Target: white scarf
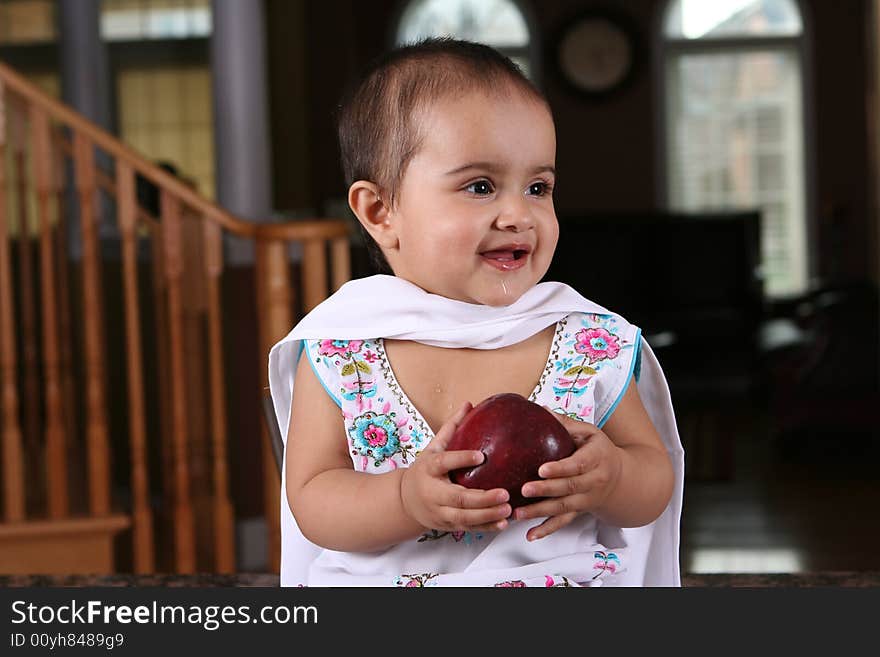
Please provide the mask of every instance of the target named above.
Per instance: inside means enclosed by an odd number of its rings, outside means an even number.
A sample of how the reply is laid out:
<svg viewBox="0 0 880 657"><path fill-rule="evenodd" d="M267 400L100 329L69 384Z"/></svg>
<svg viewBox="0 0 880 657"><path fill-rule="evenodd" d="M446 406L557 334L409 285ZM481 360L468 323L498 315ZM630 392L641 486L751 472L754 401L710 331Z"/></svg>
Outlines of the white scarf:
<svg viewBox="0 0 880 657"><path fill-rule="evenodd" d="M447 348L497 349L521 342L573 312L614 314L561 283L547 282L536 285L509 306L495 307L464 302L432 294L401 278L384 274L349 281L301 320L291 332L271 349L269 357L269 384L280 431L286 445L295 372L303 340L326 339L348 340L378 338L406 340ZM667 509L655 523L650 549L657 573L646 572L645 584L679 585L679 528L683 490L683 454L665 377L650 347L644 343L638 390L647 411L662 438L675 469L675 489ZM320 550L304 538L295 523L286 498L284 468L282 467L281 517L282 527L282 583L305 582L308 566Z"/></svg>

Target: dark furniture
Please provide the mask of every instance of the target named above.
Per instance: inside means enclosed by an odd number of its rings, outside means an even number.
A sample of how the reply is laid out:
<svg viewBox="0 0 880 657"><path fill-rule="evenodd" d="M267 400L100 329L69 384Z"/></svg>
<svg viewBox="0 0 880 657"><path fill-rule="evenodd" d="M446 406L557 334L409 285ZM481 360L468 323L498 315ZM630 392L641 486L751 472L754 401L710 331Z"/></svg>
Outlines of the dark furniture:
<svg viewBox="0 0 880 657"><path fill-rule="evenodd" d="M545 280L565 281L585 296L641 327L645 338L657 355L669 383L685 448L689 477L704 479L727 479L732 476L736 423L746 408L759 397L764 381L760 359L760 332L764 315L763 287L760 272L760 215L758 211L727 213L609 213L560 216L560 243Z"/></svg>
<svg viewBox="0 0 880 657"><path fill-rule="evenodd" d="M772 435L776 438L780 458L787 462L823 463L823 469L842 468L850 473L875 478L880 457L880 316L880 291L871 281L853 281L824 285L776 307L772 314L790 318L798 333L798 338L773 347L767 354L769 365L768 404Z"/></svg>
<svg viewBox="0 0 880 657"><path fill-rule="evenodd" d="M718 342L748 338L742 348L747 348L760 323L763 310L763 289L760 273L760 214L756 212L699 214L652 213L609 214L560 217L560 239L554 259L545 279L566 282L591 299L641 326L646 337L659 336L656 347L665 349L679 342L708 341L716 347L699 358L721 356Z"/></svg>

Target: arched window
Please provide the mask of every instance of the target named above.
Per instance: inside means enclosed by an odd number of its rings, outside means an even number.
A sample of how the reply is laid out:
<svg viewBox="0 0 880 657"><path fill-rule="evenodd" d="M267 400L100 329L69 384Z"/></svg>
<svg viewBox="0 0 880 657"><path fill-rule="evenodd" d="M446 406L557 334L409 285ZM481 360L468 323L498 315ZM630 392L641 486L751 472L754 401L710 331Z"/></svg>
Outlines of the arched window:
<svg viewBox="0 0 880 657"><path fill-rule="evenodd" d="M695 211L756 207L762 211L762 270L765 292L770 298L804 292L808 282L808 218L810 210L807 193L806 138L804 107L804 25L796 0L671 0L663 19L663 82L665 126L666 203L673 210Z"/></svg>
<svg viewBox="0 0 880 657"><path fill-rule="evenodd" d="M430 36L448 36L482 43L492 46L512 59L526 75L534 79L534 72L538 70L536 59L537 47L522 8L513 0L411 0L402 11L398 25L395 40L397 44L411 43Z"/></svg>

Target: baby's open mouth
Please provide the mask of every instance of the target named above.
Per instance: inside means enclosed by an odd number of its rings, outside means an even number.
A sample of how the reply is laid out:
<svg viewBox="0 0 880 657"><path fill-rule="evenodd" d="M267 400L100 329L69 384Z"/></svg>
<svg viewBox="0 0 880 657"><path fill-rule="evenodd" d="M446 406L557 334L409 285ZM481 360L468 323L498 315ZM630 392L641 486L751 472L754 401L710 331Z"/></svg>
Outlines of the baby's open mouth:
<svg viewBox="0 0 880 657"><path fill-rule="evenodd" d="M519 260L528 254L528 250L524 249L516 249L508 250L496 250L484 252L481 255L485 258L501 261L508 261Z"/></svg>
<svg viewBox="0 0 880 657"><path fill-rule="evenodd" d="M509 244L507 245L502 245L498 248L482 252L480 255L484 263L496 270L504 272L510 272L518 270L526 266L529 261L529 255L532 249L528 244Z"/></svg>

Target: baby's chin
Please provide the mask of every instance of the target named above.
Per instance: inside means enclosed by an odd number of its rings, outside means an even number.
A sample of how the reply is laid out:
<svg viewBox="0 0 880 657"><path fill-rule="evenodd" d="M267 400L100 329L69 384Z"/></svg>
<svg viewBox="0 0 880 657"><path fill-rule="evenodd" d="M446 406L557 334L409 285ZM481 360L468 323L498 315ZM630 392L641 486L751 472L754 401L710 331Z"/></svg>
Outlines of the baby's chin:
<svg viewBox="0 0 880 657"><path fill-rule="evenodd" d="M500 280L497 284L479 286L477 289L467 286L460 288L443 288L439 286L432 286L426 282L407 279L428 293L471 304L495 307L506 307L516 302L532 285L523 286L523 282L515 283L511 281Z"/></svg>
<svg viewBox="0 0 880 657"><path fill-rule="evenodd" d="M474 302L493 307L505 307L515 303L529 288L523 289L522 285L505 284L504 286L500 285L495 288L481 291Z"/></svg>

